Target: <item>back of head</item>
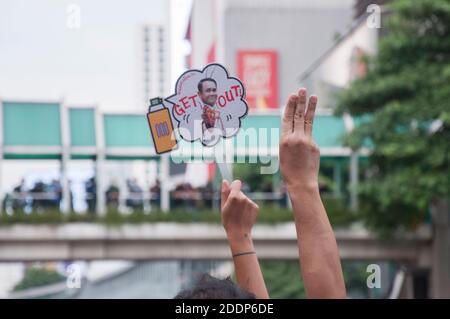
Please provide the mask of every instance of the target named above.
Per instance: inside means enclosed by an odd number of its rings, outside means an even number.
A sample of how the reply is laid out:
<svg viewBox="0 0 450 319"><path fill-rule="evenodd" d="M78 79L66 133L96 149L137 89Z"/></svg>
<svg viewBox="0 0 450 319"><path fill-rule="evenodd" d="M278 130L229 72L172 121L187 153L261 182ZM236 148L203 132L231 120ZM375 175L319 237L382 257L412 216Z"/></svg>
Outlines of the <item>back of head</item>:
<svg viewBox="0 0 450 319"><path fill-rule="evenodd" d="M242 289L232 282L230 278L223 279L219 279L211 276L207 274L203 274L196 282L193 287L180 291L173 299L255 299L255 295Z"/></svg>

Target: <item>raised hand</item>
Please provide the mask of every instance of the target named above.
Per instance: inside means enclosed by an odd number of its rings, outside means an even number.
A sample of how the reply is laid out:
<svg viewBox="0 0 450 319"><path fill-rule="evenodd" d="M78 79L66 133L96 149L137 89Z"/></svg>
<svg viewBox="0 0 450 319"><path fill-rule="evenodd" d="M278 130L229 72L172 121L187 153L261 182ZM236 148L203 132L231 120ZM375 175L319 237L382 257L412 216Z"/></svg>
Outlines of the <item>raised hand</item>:
<svg viewBox="0 0 450 319"><path fill-rule="evenodd" d="M283 178L287 186L290 191L297 188L318 188L318 177L320 162L320 152L312 137L312 130L315 111L318 99L314 95L310 97L307 104L307 89L301 88L297 95L290 95L282 122L282 134L280 142L280 167Z"/></svg>

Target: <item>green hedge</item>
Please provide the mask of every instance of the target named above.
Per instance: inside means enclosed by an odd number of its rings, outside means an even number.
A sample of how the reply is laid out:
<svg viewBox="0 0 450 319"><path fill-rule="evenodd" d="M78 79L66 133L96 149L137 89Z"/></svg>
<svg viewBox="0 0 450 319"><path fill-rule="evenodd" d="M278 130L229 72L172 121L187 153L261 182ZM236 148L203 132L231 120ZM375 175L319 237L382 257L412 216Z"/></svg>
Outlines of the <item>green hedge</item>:
<svg viewBox="0 0 450 319"><path fill-rule="evenodd" d="M111 225L128 223L135 224L161 222L170 222L191 223L195 222L220 223L220 215L218 210L207 210L189 211L181 209L177 209L166 213L159 210L154 210L150 213L146 213L142 211L137 211L127 214L122 214L115 210L108 210L104 216L96 216L95 214L83 213L83 214L72 212L67 214L63 214L57 210L48 210L40 212L25 213L21 211L16 212L10 216L4 213L0 216L0 225L21 224L57 224L75 222L88 222L106 224ZM336 226L345 226L355 221L356 217L345 205L342 201L338 199L329 198L323 200L329 217L332 224ZM290 209L281 207L275 204L270 205L260 205L260 214L256 222L270 224L293 221L292 212Z"/></svg>
<svg viewBox="0 0 450 319"><path fill-rule="evenodd" d="M30 267L25 270L24 276L19 283L15 285L13 291L18 291L25 290L31 288L49 285L64 281L66 276L61 275L56 271L43 268L35 267Z"/></svg>

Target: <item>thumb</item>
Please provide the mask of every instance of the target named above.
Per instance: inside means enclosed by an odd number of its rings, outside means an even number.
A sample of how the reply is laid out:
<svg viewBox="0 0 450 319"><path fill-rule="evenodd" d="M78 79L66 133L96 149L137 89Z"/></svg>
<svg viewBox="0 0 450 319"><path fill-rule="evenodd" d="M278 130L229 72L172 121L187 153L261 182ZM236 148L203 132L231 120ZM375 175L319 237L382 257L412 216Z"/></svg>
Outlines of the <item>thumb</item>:
<svg viewBox="0 0 450 319"><path fill-rule="evenodd" d="M224 179L222 183L221 194L221 207L222 209L231 191L230 186L228 181Z"/></svg>
<svg viewBox="0 0 450 319"><path fill-rule="evenodd" d="M240 180L235 180L231 183L230 187L231 191L230 190L230 194L234 194L236 195L240 193L242 184Z"/></svg>

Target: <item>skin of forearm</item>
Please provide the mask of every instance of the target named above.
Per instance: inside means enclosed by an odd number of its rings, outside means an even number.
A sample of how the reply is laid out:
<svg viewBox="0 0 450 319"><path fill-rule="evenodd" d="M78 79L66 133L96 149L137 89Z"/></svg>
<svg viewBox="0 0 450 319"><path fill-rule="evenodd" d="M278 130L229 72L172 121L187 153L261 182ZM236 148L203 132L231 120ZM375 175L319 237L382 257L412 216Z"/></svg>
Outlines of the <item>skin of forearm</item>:
<svg viewBox="0 0 450 319"><path fill-rule="evenodd" d="M264 281L263 277L256 254L250 254L233 257L237 282L240 287L254 294L259 299L268 299L269 297ZM231 251L233 255L245 252L255 251L252 239L250 235L244 235L238 236L235 235L227 237L230 245Z"/></svg>
<svg viewBox="0 0 450 319"><path fill-rule="evenodd" d="M307 188L303 187L290 188L289 192L293 206L295 223L298 236L298 241L300 260L300 264L308 298L346 298L346 292L336 240L324 207L320 198L318 187L314 187L308 186Z"/></svg>

